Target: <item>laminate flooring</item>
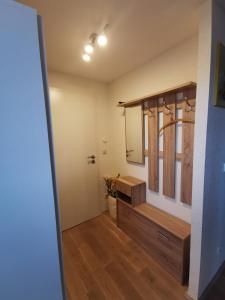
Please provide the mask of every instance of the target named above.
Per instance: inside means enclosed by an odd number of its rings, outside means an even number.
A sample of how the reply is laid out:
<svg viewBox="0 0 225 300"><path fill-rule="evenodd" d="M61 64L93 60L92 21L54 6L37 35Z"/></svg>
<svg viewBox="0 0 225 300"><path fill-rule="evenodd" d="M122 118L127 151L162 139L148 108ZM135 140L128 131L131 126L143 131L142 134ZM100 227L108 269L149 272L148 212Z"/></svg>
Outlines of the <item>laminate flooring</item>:
<svg viewBox="0 0 225 300"><path fill-rule="evenodd" d="M109 300L113 299L136 300L142 299L157 300L184 300L187 287L182 286L150 257L139 245L120 230L107 214L102 215L63 232L63 241L64 263L68 300L85 300L90 299L101 300L105 299Z"/></svg>

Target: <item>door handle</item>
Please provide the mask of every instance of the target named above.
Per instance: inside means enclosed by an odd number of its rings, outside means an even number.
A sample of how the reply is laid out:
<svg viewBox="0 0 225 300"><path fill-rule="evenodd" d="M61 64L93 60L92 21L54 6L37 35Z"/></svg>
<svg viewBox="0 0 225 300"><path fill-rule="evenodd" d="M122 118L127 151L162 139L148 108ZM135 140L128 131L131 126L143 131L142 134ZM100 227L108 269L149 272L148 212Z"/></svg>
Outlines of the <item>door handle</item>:
<svg viewBox="0 0 225 300"><path fill-rule="evenodd" d="M88 156L87 159L91 159L94 160L96 158L95 155L90 155L92 156Z"/></svg>
<svg viewBox="0 0 225 300"><path fill-rule="evenodd" d="M165 234L161 233L163 232L158 231L158 235L160 239L167 241L169 241L169 237Z"/></svg>
<svg viewBox="0 0 225 300"><path fill-rule="evenodd" d="M96 160L95 162L95 159L91 159L93 160L88 161L88 164L95 164Z"/></svg>
<svg viewBox="0 0 225 300"><path fill-rule="evenodd" d="M95 162L96 156L95 155L91 155L87 157L88 161L88 164L95 164L96 160Z"/></svg>
<svg viewBox="0 0 225 300"><path fill-rule="evenodd" d="M133 150L126 150L126 153L129 153L135 151Z"/></svg>
<svg viewBox="0 0 225 300"><path fill-rule="evenodd" d="M132 150L126 150L126 157L127 157L131 156L131 152L135 151L131 149Z"/></svg>

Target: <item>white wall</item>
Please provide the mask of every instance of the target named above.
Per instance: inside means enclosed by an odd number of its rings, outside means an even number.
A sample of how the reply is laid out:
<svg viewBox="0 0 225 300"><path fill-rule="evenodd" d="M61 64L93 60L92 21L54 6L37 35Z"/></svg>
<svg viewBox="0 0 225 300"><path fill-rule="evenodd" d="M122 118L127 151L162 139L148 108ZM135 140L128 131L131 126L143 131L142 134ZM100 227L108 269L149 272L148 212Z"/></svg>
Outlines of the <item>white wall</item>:
<svg viewBox="0 0 225 300"><path fill-rule="evenodd" d="M216 61L217 43L221 41L225 47L225 4L223 8L214 1L213 0L212 15L212 48L211 59L210 82L208 117L207 131L206 152L205 174L204 191L203 227L202 238L202 242L200 282L200 294L212 278L225 259L225 175L224 171L225 155L225 109L223 108L213 106L215 71Z"/></svg>
<svg viewBox="0 0 225 300"><path fill-rule="evenodd" d="M110 84L110 118L109 122L110 128L110 150L113 155L113 168L114 173L118 172L122 174L135 176L148 182L148 163L146 157L145 166L138 166L134 164L129 164L126 162L125 149L125 123L123 109L116 106L118 101L126 101L141 97L190 81L196 81L197 55L197 45L198 41L197 37L194 37L171 49L157 57L143 66L131 72L116 80ZM176 199L172 200L162 195L162 161L160 161L160 193L158 194L148 191L147 196L147 201L152 204L170 213L183 219L188 222L191 222L191 208L180 202L180 192L179 188L180 176L180 163L177 161L177 180ZM178 133L180 141L180 128Z"/></svg>
<svg viewBox="0 0 225 300"><path fill-rule="evenodd" d="M59 233L57 226L54 193L52 168L49 147L49 139L46 115L46 105L49 99L45 99L40 54L36 11L12 1L0 1L0 64L1 68L0 77L0 171L0 243L1 247L0 264L0 299L9 300L16 299L31 300L63 300L57 231Z"/></svg>
<svg viewBox="0 0 225 300"><path fill-rule="evenodd" d="M192 196L193 200L192 211L192 226L191 243L190 266L190 277L188 294L194 299L197 299L199 294L199 280L200 272L201 252L202 230L203 208L204 181L205 171L205 159L206 139L208 112L209 91L210 77L211 42L211 1L207 1L201 5L199 19L199 38L198 61L198 86L197 91L195 133L194 150L193 173L193 189Z"/></svg>
<svg viewBox="0 0 225 300"><path fill-rule="evenodd" d="M54 138L56 162L56 170L59 193L61 212L63 224L63 229L70 227L68 223L71 206L65 207L65 204L68 199L75 199L82 196L77 188L77 184L83 187L84 182L79 182L80 178L79 173L83 171L76 168L81 167L76 159L78 155L80 160L89 155L96 154L97 160L99 190L99 205L102 212L106 206L104 197L105 189L104 187L103 176L109 174L109 154L105 155L102 154L103 149L108 150L108 144L105 144L101 141L104 139L108 141L109 137L107 124L108 120L108 92L107 85L83 78L72 76L57 72L49 72L49 79L51 102ZM90 128L90 132L93 132L93 143L88 141L83 141L82 137L87 136L86 131L90 125L96 128ZM88 121L88 115L90 112L94 117L90 116L91 120ZM84 146L79 147L78 142L81 142ZM84 183L90 186L91 182ZM91 113L89 107L94 110ZM88 145L93 149L87 149ZM74 156L77 149L77 156ZM100 208L94 207L98 211ZM79 119L81 115L83 120ZM97 153L94 151L97 147ZM82 153L78 152L80 148ZM85 187L86 191L89 188Z"/></svg>
<svg viewBox="0 0 225 300"><path fill-rule="evenodd" d="M193 195L193 211L191 247L191 260L189 294L193 299L198 299L213 277L225 259L225 237L224 233L225 223L225 175L223 172L223 165L225 161L225 136L224 132L225 124L225 109L213 106L214 89L216 54L217 41L222 41L225 45L225 10L217 4L217 1L209 0L203 3L200 10L199 47L198 79L197 109L196 114L197 120L195 130L194 176Z"/></svg>
<svg viewBox="0 0 225 300"><path fill-rule="evenodd" d="M214 88L217 44L220 40L225 46L225 7L218 5L216 1L213 1L212 10L212 38L211 45L212 49L211 58L210 81L207 131L206 150L205 175L204 188L203 228L202 229L202 242L201 261L200 278L199 295L201 293L213 277L225 259L225 183L225 174L223 170L225 161L225 109L223 108L213 106Z"/></svg>

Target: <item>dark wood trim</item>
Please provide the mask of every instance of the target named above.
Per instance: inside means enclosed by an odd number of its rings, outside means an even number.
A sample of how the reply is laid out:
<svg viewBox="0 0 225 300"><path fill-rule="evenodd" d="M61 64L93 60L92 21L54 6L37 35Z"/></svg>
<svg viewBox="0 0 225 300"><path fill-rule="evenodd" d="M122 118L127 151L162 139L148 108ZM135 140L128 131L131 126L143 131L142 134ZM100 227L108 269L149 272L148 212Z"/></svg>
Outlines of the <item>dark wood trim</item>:
<svg viewBox="0 0 225 300"><path fill-rule="evenodd" d="M217 272L214 276L213 278L206 288L203 292L201 296L200 295L199 300L203 300L207 299L208 296L211 291L212 290L219 279L225 271L225 260L219 268Z"/></svg>

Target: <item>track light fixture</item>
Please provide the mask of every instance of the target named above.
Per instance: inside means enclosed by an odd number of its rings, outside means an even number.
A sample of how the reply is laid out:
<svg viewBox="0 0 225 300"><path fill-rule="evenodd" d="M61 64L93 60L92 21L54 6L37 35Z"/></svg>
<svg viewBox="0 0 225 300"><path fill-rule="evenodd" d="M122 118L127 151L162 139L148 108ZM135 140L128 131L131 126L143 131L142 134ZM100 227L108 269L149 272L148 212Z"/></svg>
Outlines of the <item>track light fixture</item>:
<svg viewBox="0 0 225 300"><path fill-rule="evenodd" d="M102 47L106 46L107 42L108 42L107 38L105 34L102 34L98 36L97 41L99 46Z"/></svg>
<svg viewBox="0 0 225 300"><path fill-rule="evenodd" d="M85 45L84 49L85 53L90 54L92 54L94 52L94 48L92 44L90 43L89 43Z"/></svg>
<svg viewBox="0 0 225 300"><path fill-rule="evenodd" d="M82 55L82 59L86 62L92 61L91 60L91 58L89 54L85 53Z"/></svg>
<svg viewBox="0 0 225 300"><path fill-rule="evenodd" d="M101 33L101 35L100 33L97 37L97 42L100 47L104 47L106 46L108 41L106 33L107 30L109 25L107 24L106 24L103 29Z"/></svg>
<svg viewBox="0 0 225 300"><path fill-rule="evenodd" d="M82 59L87 62L91 61L91 55L93 54L95 47L96 42L97 40L97 44L101 47L105 47L107 45L108 39L106 33L107 28L108 30L108 24L106 24L103 29L101 33L100 34L94 33L93 33L90 35L88 43L84 46L84 52L82 56Z"/></svg>

